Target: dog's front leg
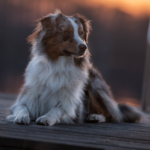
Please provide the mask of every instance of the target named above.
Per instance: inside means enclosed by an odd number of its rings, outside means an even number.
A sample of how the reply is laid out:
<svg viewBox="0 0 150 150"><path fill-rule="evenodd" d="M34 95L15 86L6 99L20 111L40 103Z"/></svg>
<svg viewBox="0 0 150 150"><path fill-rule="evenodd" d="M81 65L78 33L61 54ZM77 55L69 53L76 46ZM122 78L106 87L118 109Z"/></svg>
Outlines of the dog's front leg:
<svg viewBox="0 0 150 150"><path fill-rule="evenodd" d="M11 121L17 124L25 124L25 125L30 123L30 120L29 113L25 105L17 104L13 106L12 111L13 114L9 115L7 118L8 121Z"/></svg>
<svg viewBox="0 0 150 150"><path fill-rule="evenodd" d="M65 113L63 109L59 107L55 107L53 108L49 111L49 112L42 116L36 119L36 123L39 124L50 126L51 126L60 122L60 120L64 115Z"/></svg>

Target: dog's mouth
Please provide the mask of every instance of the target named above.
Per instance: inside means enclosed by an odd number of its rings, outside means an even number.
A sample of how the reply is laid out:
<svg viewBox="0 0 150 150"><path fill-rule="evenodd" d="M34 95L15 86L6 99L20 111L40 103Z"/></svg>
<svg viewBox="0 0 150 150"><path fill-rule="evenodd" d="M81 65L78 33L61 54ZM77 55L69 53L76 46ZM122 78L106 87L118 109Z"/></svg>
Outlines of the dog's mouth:
<svg viewBox="0 0 150 150"><path fill-rule="evenodd" d="M66 50L63 50L63 53L67 56L69 56L73 54L73 53L70 52Z"/></svg>
<svg viewBox="0 0 150 150"><path fill-rule="evenodd" d="M81 57L83 57L86 53L86 51L75 54L77 53L73 53L66 50L63 50L63 52L65 55L66 56Z"/></svg>

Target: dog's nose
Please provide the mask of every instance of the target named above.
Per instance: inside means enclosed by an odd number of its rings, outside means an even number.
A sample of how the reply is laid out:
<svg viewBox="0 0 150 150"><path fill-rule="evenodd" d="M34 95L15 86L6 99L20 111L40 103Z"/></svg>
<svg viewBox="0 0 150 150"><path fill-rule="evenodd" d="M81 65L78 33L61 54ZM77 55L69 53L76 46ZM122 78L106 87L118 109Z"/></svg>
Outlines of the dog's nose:
<svg viewBox="0 0 150 150"><path fill-rule="evenodd" d="M80 44L78 47L81 52L85 52L85 51L87 48L87 46L83 44Z"/></svg>

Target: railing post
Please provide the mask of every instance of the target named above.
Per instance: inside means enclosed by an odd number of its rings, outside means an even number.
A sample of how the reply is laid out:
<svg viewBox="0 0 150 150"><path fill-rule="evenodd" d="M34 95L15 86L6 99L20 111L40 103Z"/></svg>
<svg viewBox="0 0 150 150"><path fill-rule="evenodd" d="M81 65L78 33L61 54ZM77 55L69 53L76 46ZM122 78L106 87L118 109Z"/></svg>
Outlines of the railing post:
<svg viewBox="0 0 150 150"><path fill-rule="evenodd" d="M143 82L142 97L142 107L143 111L149 111L150 109L150 19L149 22L147 37L147 43L146 58L145 63L144 78Z"/></svg>

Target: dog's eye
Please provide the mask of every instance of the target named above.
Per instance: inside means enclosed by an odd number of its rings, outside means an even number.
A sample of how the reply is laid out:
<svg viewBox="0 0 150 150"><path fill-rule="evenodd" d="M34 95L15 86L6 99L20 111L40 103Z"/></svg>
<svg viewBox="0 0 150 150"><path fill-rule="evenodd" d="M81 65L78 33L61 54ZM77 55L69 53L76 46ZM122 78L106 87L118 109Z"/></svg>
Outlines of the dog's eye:
<svg viewBox="0 0 150 150"><path fill-rule="evenodd" d="M64 31L66 32L63 32L63 40L65 41L69 40L70 37L70 33L68 31Z"/></svg>
<svg viewBox="0 0 150 150"><path fill-rule="evenodd" d="M69 36L69 32L67 31L66 30L63 34L63 36Z"/></svg>
<svg viewBox="0 0 150 150"><path fill-rule="evenodd" d="M83 35L83 31L79 31L79 35L83 36L81 35Z"/></svg>

